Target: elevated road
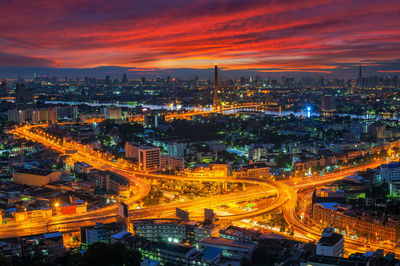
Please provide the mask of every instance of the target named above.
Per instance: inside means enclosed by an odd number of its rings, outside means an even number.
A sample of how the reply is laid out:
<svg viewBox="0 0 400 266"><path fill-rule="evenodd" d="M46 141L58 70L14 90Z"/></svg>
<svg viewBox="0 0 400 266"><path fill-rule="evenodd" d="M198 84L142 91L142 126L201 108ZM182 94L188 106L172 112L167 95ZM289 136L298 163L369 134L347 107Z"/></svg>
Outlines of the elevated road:
<svg viewBox="0 0 400 266"><path fill-rule="evenodd" d="M244 192L217 196L211 198L176 203L137 210L130 210L129 214L132 219L159 218L166 218L173 217L177 207L190 211L206 208L210 208L232 202L236 202L265 197L275 197L270 205L256 211L218 217L221 221L226 222L251 218L255 217L282 207L284 218L295 231L301 233L314 240L319 239L321 232L302 223L296 215L297 191L305 190L340 180L359 171L376 167L388 161L378 161L328 174L300 180L272 181L252 179L236 179L228 177L222 178L206 178L202 179L184 176L177 176L148 173L144 173L123 165L94 157L82 151L72 155L74 160L87 162L95 167L100 168L105 165L109 166L110 170L122 175L138 185L139 192L127 202L132 205L147 195L150 189L150 179L164 179L186 181L221 182L227 182L251 184L259 185L259 189L250 189ZM7 237L52 231L67 231L98 222L108 222L117 220L116 206L110 206L79 215L50 217L47 221L33 222L3 226L0 233L0 237ZM30 132L27 127L16 128L13 133L41 143L65 154L65 147ZM346 238L346 245L359 249L366 243ZM389 251L400 254L397 248ZM380 247L371 245L371 249Z"/></svg>

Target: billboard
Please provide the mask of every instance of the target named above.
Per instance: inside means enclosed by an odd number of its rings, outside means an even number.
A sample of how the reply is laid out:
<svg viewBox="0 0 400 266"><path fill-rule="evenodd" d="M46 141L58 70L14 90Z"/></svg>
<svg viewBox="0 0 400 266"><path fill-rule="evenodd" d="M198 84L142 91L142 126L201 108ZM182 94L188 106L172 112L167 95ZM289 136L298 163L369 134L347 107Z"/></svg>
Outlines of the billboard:
<svg viewBox="0 0 400 266"><path fill-rule="evenodd" d="M76 212L76 205L71 205L69 206L65 206L61 207L61 214L64 215L68 215L75 214Z"/></svg>

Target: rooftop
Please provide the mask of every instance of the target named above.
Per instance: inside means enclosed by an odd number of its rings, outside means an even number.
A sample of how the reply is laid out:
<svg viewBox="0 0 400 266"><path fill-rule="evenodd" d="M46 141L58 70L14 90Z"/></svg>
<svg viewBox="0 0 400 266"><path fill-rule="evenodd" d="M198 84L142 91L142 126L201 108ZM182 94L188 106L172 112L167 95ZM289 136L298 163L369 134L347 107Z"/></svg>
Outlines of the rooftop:
<svg viewBox="0 0 400 266"><path fill-rule="evenodd" d="M175 253L181 254L183 257L195 247L182 245L169 243L163 242L155 242L153 246L155 248L161 250L169 251Z"/></svg>
<svg viewBox="0 0 400 266"><path fill-rule="evenodd" d="M58 232L54 232L56 233L52 233L44 234L44 238L48 239L51 238L62 237L62 233Z"/></svg>
<svg viewBox="0 0 400 266"><path fill-rule="evenodd" d="M212 261L218 257L222 252L222 249L213 247L206 247L202 252L202 257L207 260Z"/></svg>
<svg viewBox="0 0 400 266"><path fill-rule="evenodd" d="M340 234L336 233L332 233L330 236L320 237L322 238L318 241L317 245L328 246L333 246L335 245L342 240L343 240L343 236Z"/></svg>
<svg viewBox="0 0 400 266"><path fill-rule="evenodd" d="M22 173L34 175L46 176L52 173L52 171L48 170L38 169L34 168L30 169L22 168L14 168L14 171L18 173Z"/></svg>
<svg viewBox="0 0 400 266"><path fill-rule="evenodd" d="M335 202L323 202L321 203L317 203L320 205L325 208L327 208L335 211L338 210L338 206L341 205Z"/></svg>
<svg viewBox="0 0 400 266"><path fill-rule="evenodd" d="M212 244L214 245L227 246L240 248L244 248L246 249L255 247L258 244L251 242L245 242L234 240L222 238L214 237L210 237L200 241L200 243Z"/></svg>
<svg viewBox="0 0 400 266"><path fill-rule="evenodd" d="M263 168L267 168L267 165L263 162L257 162L255 163L254 163L246 165L241 166L242 169L250 170L253 169Z"/></svg>
<svg viewBox="0 0 400 266"><path fill-rule="evenodd" d="M124 237L128 235L130 236L132 234L129 232L122 231L118 233L111 236L112 238L117 239L119 240L124 238Z"/></svg>
<svg viewBox="0 0 400 266"><path fill-rule="evenodd" d="M368 261L360 261L359 259L341 258L337 257L321 256L313 256L307 260L307 265L312 265L312 263L317 263L323 265L334 265L353 266L355 265L360 266L369 265Z"/></svg>
<svg viewBox="0 0 400 266"><path fill-rule="evenodd" d="M400 162L391 162L387 164L382 164L381 167L385 168L385 167L393 169L391 168L399 168L400 166Z"/></svg>

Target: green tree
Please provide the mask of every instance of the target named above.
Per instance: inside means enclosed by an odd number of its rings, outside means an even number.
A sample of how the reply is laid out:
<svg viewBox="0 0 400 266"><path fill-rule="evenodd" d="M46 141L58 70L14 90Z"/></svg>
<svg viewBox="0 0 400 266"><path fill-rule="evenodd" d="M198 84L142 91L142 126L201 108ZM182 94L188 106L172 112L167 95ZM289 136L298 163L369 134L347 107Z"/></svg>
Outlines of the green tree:
<svg viewBox="0 0 400 266"><path fill-rule="evenodd" d="M7 259L4 255L0 253L0 265L8 266L12 266L11 261Z"/></svg>
<svg viewBox="0 0 400 266"><path fill-rule="evenodd" d="M290 156L288 154L280 153L275 158L275 162L276 162L278 167L284 167L288 168L291 167L291 163Z"/></svg>
<svg viewBox="0 0 400 266"><path fill-rule="evenodd" d="M102 242L96 242L89 246L87 250L83 256L81 261L81 265L96 266L118 266L122 265L127 266L135 266L140 265L142 258L140 253L136 250L127 248L126 246L120 243L116 243L112 245L108 245Z"/></svg>

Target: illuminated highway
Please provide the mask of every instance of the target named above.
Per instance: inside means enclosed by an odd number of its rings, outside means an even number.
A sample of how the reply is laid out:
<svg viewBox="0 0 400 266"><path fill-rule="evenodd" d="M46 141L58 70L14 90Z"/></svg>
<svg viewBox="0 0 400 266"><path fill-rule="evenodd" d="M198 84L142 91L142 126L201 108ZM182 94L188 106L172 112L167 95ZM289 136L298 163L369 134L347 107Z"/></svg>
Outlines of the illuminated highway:
<svg viewBox="0 0 400 266"><path fill-rule="evenodd" d="M131 208L129 214L131 219L156 218L165 218L174 217L176 207L191 211L216 207L228 203L232 203L266 197L275 197L270 206L251 212L221 216L219 217L221 222L228 222L255 217L282 207L284 217L288 223L296 232L304 235L310 239L316 240L320 238L321 233L318 229L307 226L300 221L296 215L297 197L297 191L310 189L327 183L331 183L369 168L374 168L389 161L379 161L327 174L323 176L316 176L299 180L295 179L282 181L273 181L254 179L214 178L199 178L148 173L138 171L127 165L99 158L85 151L77 149L76 153L71 154L72 160L86 162L96 168L103 169L105 165L112 171L124 176L138 187L138 192L126 201L128 205L132 206L147 195L151 187L149 179L165 179L186 181L225 182L253 184L258 186L239 193L231 193L198 200L181 202L158 206L145 208L139 210ZM7 237L52 231L66 231L76 229L82 226L92 225L96 222L109 222L117 220L116 205L90 211L85 214L78 214L66 216L56 216L44 221L3 225L0 237ZM12 133L41 143L64 154L67 148L77 148L72 142L64 147L44 137L29 132L30 125L15 129ZM354 250L361 250L365 243L346 238L346 248ZM387 249L390 251L400 254L398 250ZM369 245L373 248L382 248L378 246Z"/></svg>

